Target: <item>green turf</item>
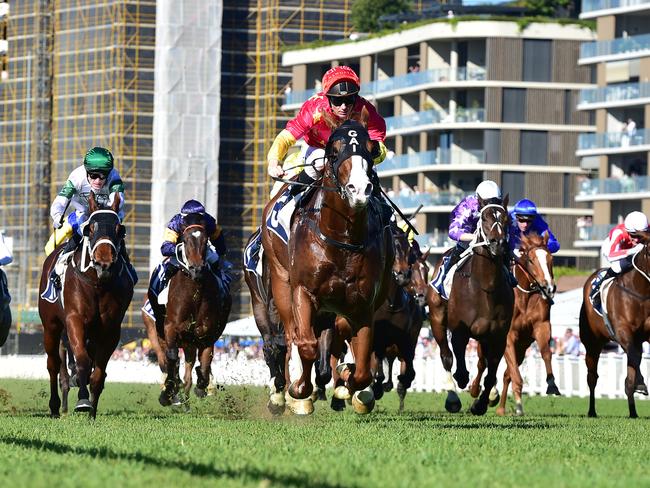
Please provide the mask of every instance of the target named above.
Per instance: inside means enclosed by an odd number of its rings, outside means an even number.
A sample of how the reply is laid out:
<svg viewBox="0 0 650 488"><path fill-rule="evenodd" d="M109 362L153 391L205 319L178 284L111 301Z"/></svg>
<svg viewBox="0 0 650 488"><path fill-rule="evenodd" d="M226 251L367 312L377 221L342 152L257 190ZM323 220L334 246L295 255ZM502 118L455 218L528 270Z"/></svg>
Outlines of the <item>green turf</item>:
<svg viewBox="0 0 650 488"><path fill-rule="evenodd" d="M288 415L275 419L265 411L266 392L259 388L232 387L202 401L193 398L190 414L174 413L157 405L158 386L107 384L96 421L89 420L86 415L70 415L54 420L47 417L48 392L45 381L0 380L0 486L94 487L165 486L323 486L381 487L462 486L640 486L649 484L647 472L650 402L637 401L640 419L628 420L625 400L598 400L599 419L586 419L587 399L525 397L526 418L497 417L491 409L485 417L445 413L443 395L408 393L406 413L398 415L396 393L388 393L370 416L359 416L350 411L335 414L323 402L317 402L315 415L303 419ZM464 411L469 404L467 396L463 396Z"/></svg>

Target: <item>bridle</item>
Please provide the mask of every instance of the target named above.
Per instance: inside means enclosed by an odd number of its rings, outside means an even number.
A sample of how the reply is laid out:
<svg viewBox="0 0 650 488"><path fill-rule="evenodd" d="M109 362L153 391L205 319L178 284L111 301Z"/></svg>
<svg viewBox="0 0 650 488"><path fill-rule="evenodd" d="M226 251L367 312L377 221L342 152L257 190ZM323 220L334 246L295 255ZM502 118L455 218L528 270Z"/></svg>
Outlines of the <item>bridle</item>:
<svg viewBox="0 0 650 488"><path fill-rule="evenodd" d="M531 284L531 289L525 289L519 284L517 284L517 288L521 291L527 294L539 293L547 300L552 300L552 297L548 295L545 289L537 280L533 274L529 271L528 266L529 264L535 262L530 258L529 254L533 251L540 249L548 253L549 253L548 249L544 246L535 246L528 249L523 253L521 258L515 259L515 265L520 267L519 268L524 272ZM522 258L524 262L522 263Z"/></svg>
<svg viewBox="0 0 650 488"><path fill-rule="evenodd" d="M98 265L94 258L95 252L100 245L105 244L113 247L113 258L111 264L115 263L120 250L121 242L115 243L112 238L108 237L109 232L97 237L94 232L92 238L87 235L83 236L82 251L79 265L79 269L83 274L93 266L97 270ZM82 226L83 229L91 225L98 224L98 226L106 226L113 229L120 221L119 215L114 211L110 209L101 209L93 212L88 219ZM110 215L114 217L114 223L110 226L104 223L95 222L96 216ZM115 238L117 241L117 234Z"/></svg>
<svg viewBox="0 0 650 488"><path fill-rule="evenodd" d="M187 273L191 273L191 267L187 261L187 256L185 250L185 243L184 241L185 237L191 229L197 229L200 233L205 233L206 231L205 225L201 224L193 224L186 226L183 232L181 242L177 243L175 250L175 255L176 259L181 266ZM204 259L203 266L205 266L205 255L203 257Z"/></svg>
<svg viewBox="0 0 650 488"><path fill-rule="evenodd" d="M475 242L471 242L466 250L460 255L463 257L471 253L475 247L486 247L488 251L493 257L498 257L490 250L490 245L493 241L488 238L483 228L484 212L489 209L499 209L507 215L507 213L503 205L494 203L483 206L480 210L479 215L479 221L477 226ZM506 238L504 226L499 218L495 218L495 221L490 228L488 232L492 232L496 228L497 232Z"/></svg>

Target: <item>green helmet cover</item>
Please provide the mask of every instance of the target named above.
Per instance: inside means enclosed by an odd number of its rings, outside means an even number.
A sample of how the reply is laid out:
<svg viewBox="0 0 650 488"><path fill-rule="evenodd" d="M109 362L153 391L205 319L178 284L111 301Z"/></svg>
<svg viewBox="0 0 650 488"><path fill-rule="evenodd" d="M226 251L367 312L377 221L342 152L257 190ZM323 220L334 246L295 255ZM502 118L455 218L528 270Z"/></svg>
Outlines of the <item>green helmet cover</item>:
<svg viewBox="0 0 650 488"><path fill-rule="evenodd" d="M112 154L108 149L101 147L94 147L86 153L84 160L84 166L87 172L91 172L95 171L107 174L114 168L114 159Z"/></svg>

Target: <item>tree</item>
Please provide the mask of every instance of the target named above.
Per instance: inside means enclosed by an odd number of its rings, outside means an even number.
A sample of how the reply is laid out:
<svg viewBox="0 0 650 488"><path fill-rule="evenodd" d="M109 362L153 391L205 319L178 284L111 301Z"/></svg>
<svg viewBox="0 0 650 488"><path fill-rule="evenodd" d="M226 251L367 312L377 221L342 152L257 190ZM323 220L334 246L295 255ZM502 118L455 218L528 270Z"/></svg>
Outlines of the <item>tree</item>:
<svg viewBox="0 0 650 488"><path fill-rule="evenodd" d="M378 20L383 15L406 13L411 12L412 8L411 4L411 0L355 0L352 6L351 18L354 29L359 32L371 32L378 31L380 27Z"/></svg>
<svg viewBox="0 0 650 488"><path fill-rule="evenodd" d="M554 17L557 13L567 9L571 5L571 0L520 0L517 4L530 9L532 15L537 15L541 16Z"/></svg>

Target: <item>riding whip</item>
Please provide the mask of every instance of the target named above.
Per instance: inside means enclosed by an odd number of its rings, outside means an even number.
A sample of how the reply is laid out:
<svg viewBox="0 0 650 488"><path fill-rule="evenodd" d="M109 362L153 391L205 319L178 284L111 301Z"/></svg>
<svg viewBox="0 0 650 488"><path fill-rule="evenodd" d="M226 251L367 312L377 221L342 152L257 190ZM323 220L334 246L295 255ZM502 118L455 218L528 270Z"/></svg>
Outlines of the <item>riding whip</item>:
<svg viewBox="0 0 650 488"><path fill-rule="evenodd" d="M411 223L409 219L405 216L397 206L388 196L384 191L383 188L380 188L381 193L382 193L387 201L391 206L399 215L405 222L410 229L415 235L419 235L419 233ZM420 208L413 214L414 215L418 212ZM422 207L422 205L419 206Z"/></svg>

